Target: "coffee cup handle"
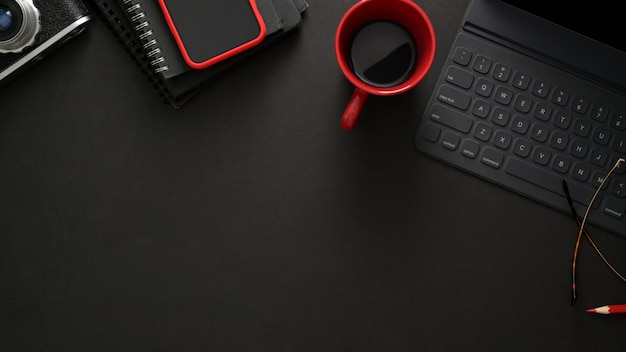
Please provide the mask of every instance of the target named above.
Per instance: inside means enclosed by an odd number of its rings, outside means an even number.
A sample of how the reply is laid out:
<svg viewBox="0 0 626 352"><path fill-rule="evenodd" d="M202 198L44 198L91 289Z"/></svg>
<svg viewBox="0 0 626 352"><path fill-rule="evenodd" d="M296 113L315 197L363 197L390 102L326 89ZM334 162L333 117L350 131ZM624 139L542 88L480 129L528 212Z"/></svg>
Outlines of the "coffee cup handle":
<svg viewBox="0 0 626 352"><path fill-rule="evenodd" d="M352 130L357 120L363 106L369 94L365 91L356 87L351 99L342 116L340 124L343 129L347 131Z"/></svg>

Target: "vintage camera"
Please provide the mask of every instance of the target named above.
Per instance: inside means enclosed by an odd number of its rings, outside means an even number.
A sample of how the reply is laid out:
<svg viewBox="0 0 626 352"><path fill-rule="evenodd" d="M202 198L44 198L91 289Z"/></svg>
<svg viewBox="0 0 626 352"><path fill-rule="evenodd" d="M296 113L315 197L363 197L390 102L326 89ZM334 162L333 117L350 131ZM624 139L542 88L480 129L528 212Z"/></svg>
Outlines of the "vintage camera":
<svg viewBox="0 0 626 352"><path fill-rule="evenodd" d="M91 17L85 5L79 0L0 0L0 87L19 73L58 47L84 30Z"/></svg>

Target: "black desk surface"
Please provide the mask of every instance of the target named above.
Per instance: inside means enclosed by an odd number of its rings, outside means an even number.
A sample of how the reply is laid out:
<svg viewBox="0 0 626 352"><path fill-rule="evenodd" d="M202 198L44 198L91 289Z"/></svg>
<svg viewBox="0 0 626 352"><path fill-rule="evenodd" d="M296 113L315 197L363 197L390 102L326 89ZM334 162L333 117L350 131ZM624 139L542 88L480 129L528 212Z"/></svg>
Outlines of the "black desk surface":
<svg viewBox="0 0 626 352"><path fill-rule="evenodd" d="M432 18L438 37L438 51L433 69L422 85L402 96L368 99L356 128L348 133L339 128L339 118L353 91L334 61L333 42L336 25L355 0L311 1L302 29L225 75L178 111L164 104L99 18L80 36L2 89L0 123L0 351L411 351L623 351L626 346L626 316L590 315L585 309L610 303L626 302L626 286L611 274L586 242L579 257L579 303L570 307L570 263L577 228L570 217L419 154L412 145L415 130L466 6L466 1L417 1ZM620 270L626 270L626 240L591 227L600 245Z"/></svg>

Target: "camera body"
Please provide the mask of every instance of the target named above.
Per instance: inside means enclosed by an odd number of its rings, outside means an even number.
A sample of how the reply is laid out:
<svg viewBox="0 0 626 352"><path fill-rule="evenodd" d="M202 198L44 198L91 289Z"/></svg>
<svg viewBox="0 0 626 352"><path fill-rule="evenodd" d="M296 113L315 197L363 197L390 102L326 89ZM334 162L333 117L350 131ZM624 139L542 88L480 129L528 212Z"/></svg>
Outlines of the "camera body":
<svg viewBox="0 0 626 352"><path fill-rule="evenodd" d="M0 86L4 85L9 80L46 55L83 31L91 18L85 5L79 0L0 0Z"/></svg>

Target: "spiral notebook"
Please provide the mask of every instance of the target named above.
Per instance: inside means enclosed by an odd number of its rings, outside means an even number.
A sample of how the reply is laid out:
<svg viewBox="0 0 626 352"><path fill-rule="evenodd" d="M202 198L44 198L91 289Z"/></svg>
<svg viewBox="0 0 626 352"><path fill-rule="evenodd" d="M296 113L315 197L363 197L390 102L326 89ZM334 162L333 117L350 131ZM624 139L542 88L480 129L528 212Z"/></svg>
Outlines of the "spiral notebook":
<svg viewBox="0 0 626 352"><path fill-rule="evenodd" d="M164 101L179 109L201 89L217 79L229 69L267 47L288 33L300 27L303 20L303 15L309 6L306 0L256 0L256 4L266 27L266 32L263 42L243 52L204 69L192 69L185 61L170 30L157 0L93 0L97 7L101 16L151 83Z"/></svg>

